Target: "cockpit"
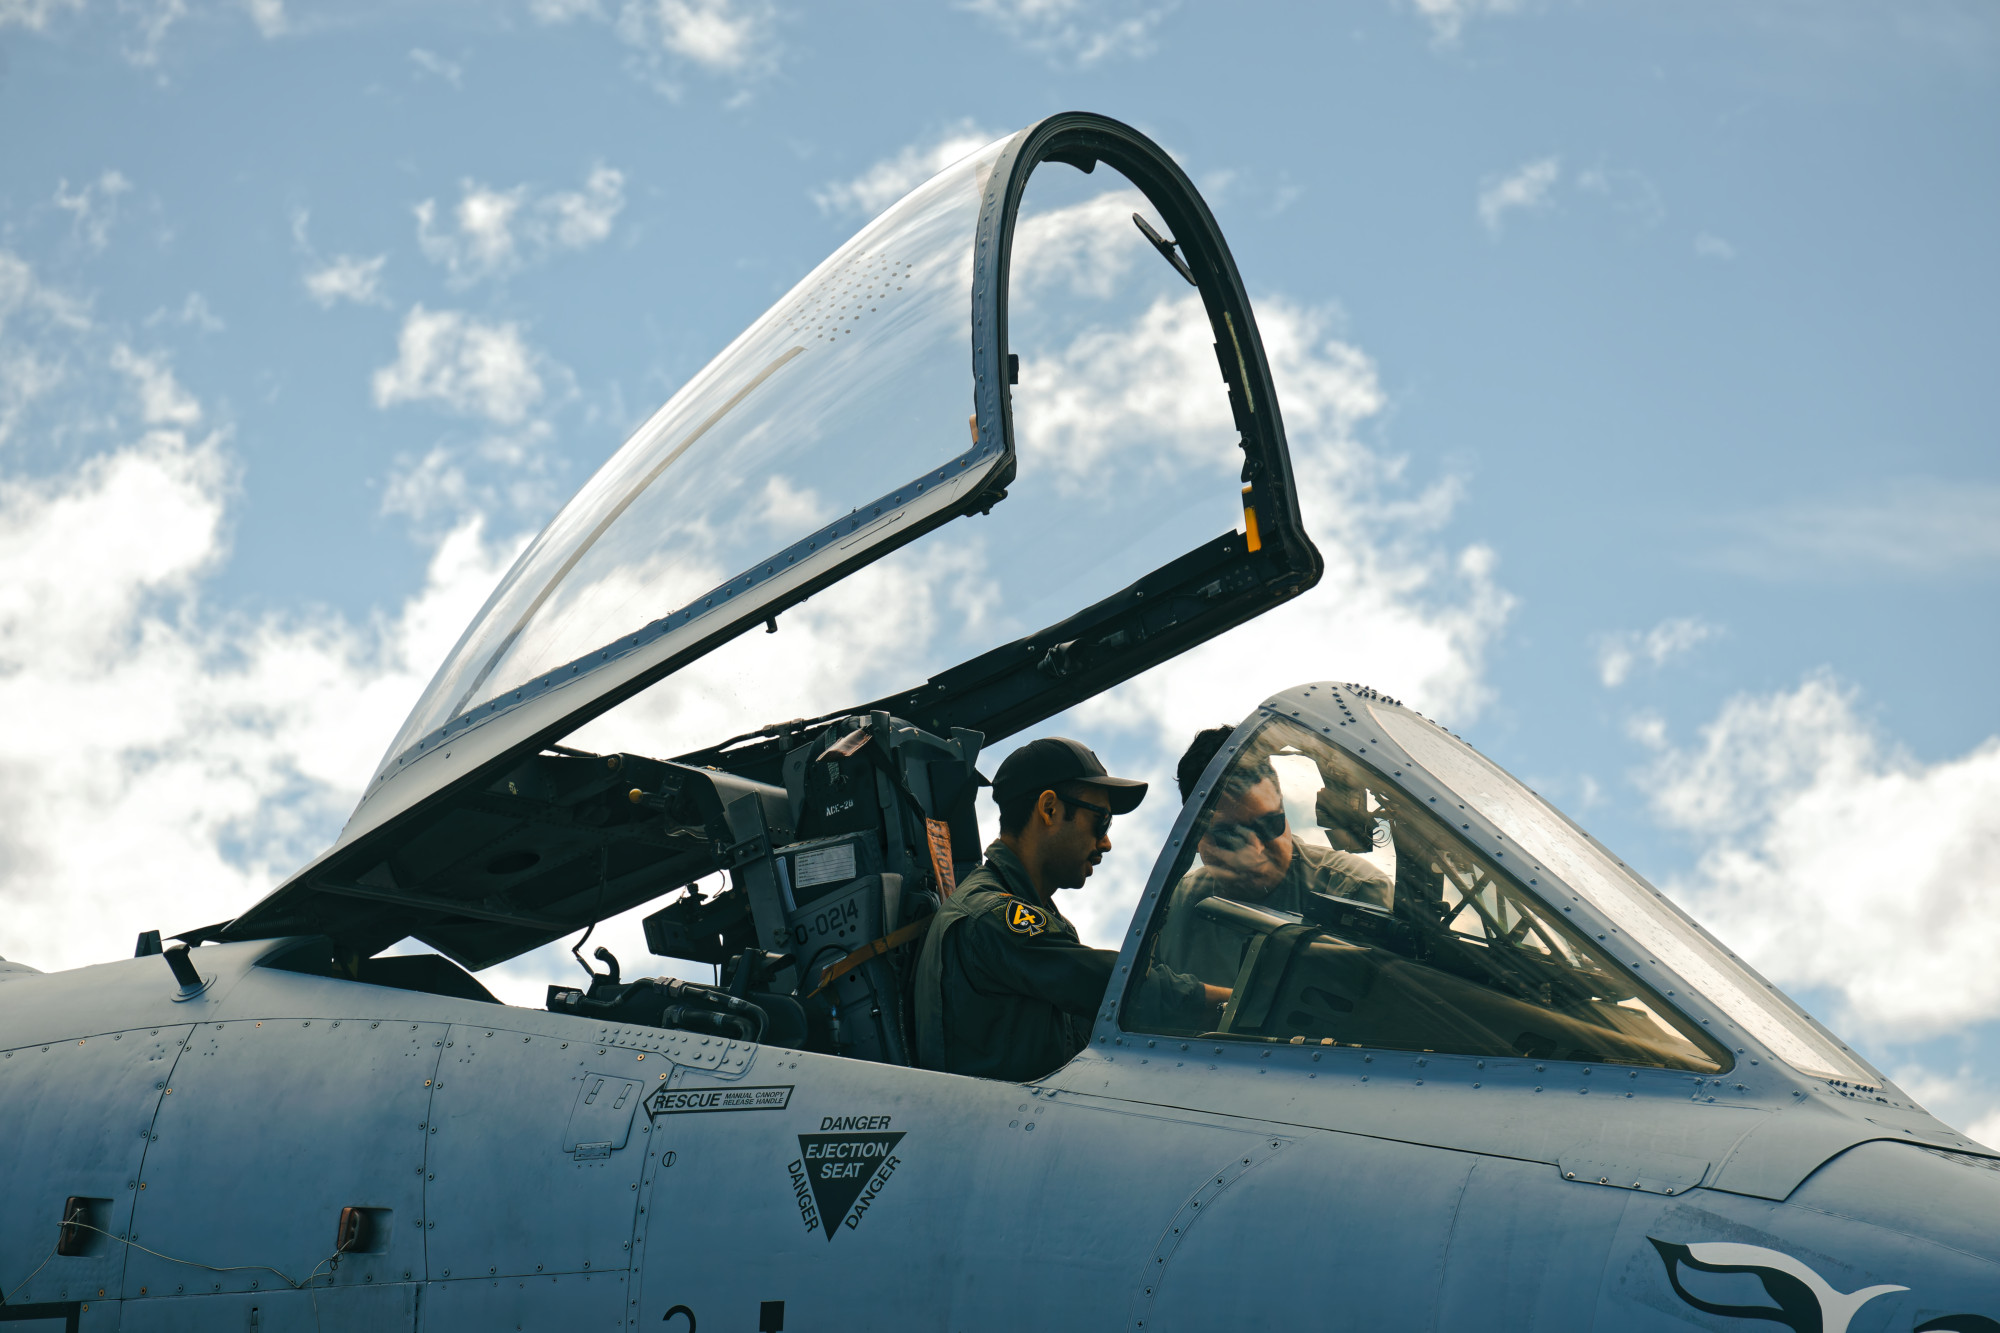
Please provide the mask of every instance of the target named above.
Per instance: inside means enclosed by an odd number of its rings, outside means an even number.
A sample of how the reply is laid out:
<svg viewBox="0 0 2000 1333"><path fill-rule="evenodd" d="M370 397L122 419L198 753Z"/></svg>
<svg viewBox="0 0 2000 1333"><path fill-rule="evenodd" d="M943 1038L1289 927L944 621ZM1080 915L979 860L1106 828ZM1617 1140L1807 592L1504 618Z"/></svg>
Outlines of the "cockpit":
<svg viewBox="0 0 2000 1333"><path fill-rule="evenodd" d="M713 984L601 972L589 987L551 986L548 1007L612 1022L698 1031L870 1060L911 1063L910 944L980 856L981 758L1010 737L1308 591L1323 565L1305 529L1274 380L1245 287L1208 207L1173 159L1139 132L1099 116L1055 116L964 157L890 207L797 284L645 422L527 547L465 632L393 740L335 845L249 911L199 938L309 940L282 965L422 989L438 967L387 961L384 951L412 938L474 972L643 905L653 954L715 967ZM1324 720L1265 709L1221 750L1162 852L1126 947L1133 958L1230 991L1220 1014L1161 1011L1135 989L1106 1021L1159 1034L1625 1063L1712 1073L1730 1068L1736 1048L1678 1002L1683 988L1726 1008L1766 1047L1803 1070L1860 1070L1852 1056L1505 774L1409 711L1316 685Z"/></svg>
<svg viewBox="0 0 2000 1333"><path fill-rule="evenodd" d="M1460 837L1436 808L1291 718L1264 719L1216 776L1165 881L1170 887L1142 945L1146 961L1230 989L1232 999L1213 1028L1194 1029L1146 1004L1153 991L1136 991L1127 1004L1127 1027L1175 1035L1233 1035L1295 1043L1653 1066L1717 1074L1732 1064L1730 1053L1553 907L1500 868L1499 859Z"/></svg>

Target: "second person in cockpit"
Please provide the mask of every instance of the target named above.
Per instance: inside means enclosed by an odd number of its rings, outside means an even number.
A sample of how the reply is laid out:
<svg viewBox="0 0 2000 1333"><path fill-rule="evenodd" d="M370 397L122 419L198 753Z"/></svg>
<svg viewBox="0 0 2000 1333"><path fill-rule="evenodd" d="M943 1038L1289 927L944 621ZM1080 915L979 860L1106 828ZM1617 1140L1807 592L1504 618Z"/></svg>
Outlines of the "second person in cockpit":
<svg viewBox="0 0 2000 1333"><path fill-rule="evenodd" d="M1372 821L1365 813L1366 793L1328 788L1319 796L1329 813L1322 821L1329 847L1303 842L1289 827L1279 776L1266 753L1249 748L1220 775L1202 823L1197 850L1203 864L1186 874L1174 889L1155 954L1159 964L1218 986L1234 985L1246 936L1190 909L1203 898L1217 896L1281 912L1302 913L1310 893L1389 906L1395 892L1389 875L1364 855L1373 848ZM1178 765L1177 777L1183 801L1192 798L1201 776L1235 729L1221 725L1198 733Z"/></svg>

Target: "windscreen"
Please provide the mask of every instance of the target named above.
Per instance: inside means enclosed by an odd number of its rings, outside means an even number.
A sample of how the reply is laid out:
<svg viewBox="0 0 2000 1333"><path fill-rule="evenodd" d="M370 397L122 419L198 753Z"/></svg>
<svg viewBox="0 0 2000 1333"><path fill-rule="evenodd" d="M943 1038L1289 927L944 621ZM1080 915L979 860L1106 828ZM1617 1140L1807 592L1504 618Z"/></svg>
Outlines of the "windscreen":
<svg viewBox="0 0 2000 1333"><path fill-rule="evenodd" d="M982 191L1002 140L944 170L862 230L760 318L641 427L527 548L431 683L386 756L384 770L420 739L476 708L503 700L525 683L576 663L579 671L612 656L619 639L673 612L702 610L698 600L777 553L825 555L814 535L961 456L972 442L973 383L968 342L974 241Z"/></svg>
<svg viewBox="0 0 2000 1333"><path fill-rule="evenodd" d="M951 523L853 575L782 618L775 638L755 633L728 645L577 732L572 744L672 754L787 717L815 716L897 690L1077 612L1195 547L1243 527L1240 480L1243 458L1202 297L1133 219L1136 213L1164 241L1165 223L1132 182L1102 162L1089 174L1053 160L1039 164L1027 184L1011 237L1007 334L1018 375L1010 390L1017 471L1006 498L989 512Z"/></svg>
<svg viewBox="0 0 2000 1333"><path fill-rule="evenodd" d="M1727 1051L1549 904L1534 895L1403 789L1304 727L1280 717L1265 723L1209 791L1142 946L1142 978L1175 973L1228 993L1226 1003L1203 1010L1195 986L1134 985L1123 1015L1126 1028L1147 1032L1589 1062L1719 1072L1733 1063Z"/></svg>
<svg viewBox="0 0 2000 1333"><path fill-rule="evenodd" d="M1519 846L1612 921L1653 958L1672 969L1782 1059L1803 1073L1868 1083L1877 1078L1790 1008L1790 1002L1675 913L1658 894L1519 782L1464 743L1402 710L1370 707L1377 722L1416 761Z"/></svg>

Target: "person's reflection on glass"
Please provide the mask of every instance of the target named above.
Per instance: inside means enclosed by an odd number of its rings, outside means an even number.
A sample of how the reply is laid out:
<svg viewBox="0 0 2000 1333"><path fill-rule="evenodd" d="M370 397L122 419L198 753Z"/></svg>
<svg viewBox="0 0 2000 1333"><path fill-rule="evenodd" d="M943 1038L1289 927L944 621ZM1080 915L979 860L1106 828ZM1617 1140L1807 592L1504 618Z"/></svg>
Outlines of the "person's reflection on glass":
<svg viewBox="0 0 2000 1333"><path fill-rule="evenodd" d="M1329 787L1312 794L1329 846L1304 842L1290 828L1280 779L1267 754L1251 747L1220 776L1199 825L1198 865L1175 887L1158 944L1159 963L1225 987L1234 983L1246 936L1191 908L1201 900L1215 895L1281 912L1302 913L1309 894L1355 899L1386 907L1394 900L1390 875L1363 855L1374 847L1364 791ZM1177 777L1184 802L1193 796L1194 787L1234 728L1216 727L1199 732L1178 765Z"/></svg>

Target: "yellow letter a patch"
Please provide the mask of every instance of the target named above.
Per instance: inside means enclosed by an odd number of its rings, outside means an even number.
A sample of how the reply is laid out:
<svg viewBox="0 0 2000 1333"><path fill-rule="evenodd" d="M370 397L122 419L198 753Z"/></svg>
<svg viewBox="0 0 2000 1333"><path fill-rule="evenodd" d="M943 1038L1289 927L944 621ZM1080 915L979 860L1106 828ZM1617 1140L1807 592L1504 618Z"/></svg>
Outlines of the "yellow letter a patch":
<svg viewBox="0 0 2000 1333"><path fill-rule="evenodd" d="M1042 911L1026 903L1015 902L1005 910L1004 919L1009 929L1017 933L1033 936L1043 933L1046 927L1046 917Z"/></svg>

